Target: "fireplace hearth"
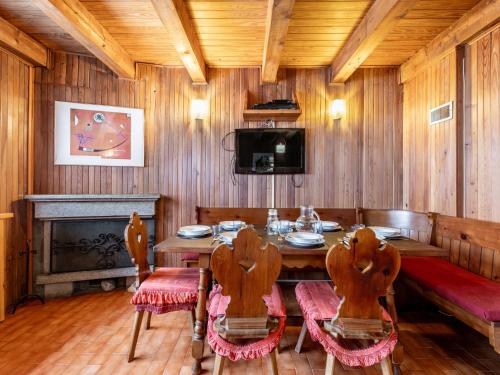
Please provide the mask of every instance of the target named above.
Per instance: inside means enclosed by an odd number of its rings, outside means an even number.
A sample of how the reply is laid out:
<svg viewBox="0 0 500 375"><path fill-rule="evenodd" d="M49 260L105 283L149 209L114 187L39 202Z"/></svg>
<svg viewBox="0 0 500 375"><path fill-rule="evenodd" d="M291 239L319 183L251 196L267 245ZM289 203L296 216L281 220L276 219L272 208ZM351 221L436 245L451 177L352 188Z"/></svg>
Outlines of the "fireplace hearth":
<svg viewBox="0 0 500 375"><path fill-rule="evenodd" d="M154 242L154 228L155 202L159 199L159 195L34 195L25 197L34 203L33 243L33 270L34 290L48 298L72 294L76 287L86 281L122 278L132 278L136 273L125 245L123 233L131 213L137 211L148 227L149 257L150 264L154 261L152 250Z"/></svg>

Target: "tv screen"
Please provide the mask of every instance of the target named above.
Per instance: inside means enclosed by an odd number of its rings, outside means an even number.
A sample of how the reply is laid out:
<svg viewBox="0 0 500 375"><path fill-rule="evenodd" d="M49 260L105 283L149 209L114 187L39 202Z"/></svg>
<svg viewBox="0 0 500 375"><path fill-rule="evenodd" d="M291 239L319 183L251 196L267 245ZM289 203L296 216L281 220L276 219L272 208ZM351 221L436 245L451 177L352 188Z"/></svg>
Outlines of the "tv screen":
<svg viewBox="0 0 500 375"><path fill-rule="evenodd" d="M255 129L235 129L235 147L236 159L235 172L241 174L300 174L305 173L305 129L301 128L259 128Z"/></svg>

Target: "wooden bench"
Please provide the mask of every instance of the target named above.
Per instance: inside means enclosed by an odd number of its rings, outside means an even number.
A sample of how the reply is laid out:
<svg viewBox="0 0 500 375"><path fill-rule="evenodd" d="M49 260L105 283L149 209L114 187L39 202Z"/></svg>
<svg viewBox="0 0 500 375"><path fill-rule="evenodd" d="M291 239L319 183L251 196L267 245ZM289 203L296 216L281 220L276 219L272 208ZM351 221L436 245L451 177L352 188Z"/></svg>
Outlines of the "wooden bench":
<svg viewBox="0 0 500 375"><path fill-rule="evenodd" d="M209 207L196 207L198 224L204 224L208 225L217 224L222 221L227 220L241 220L249 224L258 225L267 225L268 208L231 208ZM356 209L342 208L317 208L316 211L322 220L328 220L337 222L347 229L351 226L357 223L357 213ZM277 208L279 217L281 219L295 221L300 215L300 208Z"/></svg>
<svg viewBox="0 0 500 375"><path fill-rule="evenodd" d="M429 244L432 242L435 236L434 228L434 224L437 214L433 213L424 213L406 210L382 209L368 209L358 208L359 222L367 226L382 226L396 228L400 229L402 235L415 240Z"/></svg>
<svg viewBox="0 0 500 375"><path fill-rule="evenodd" d="M435 230L435 245L449 250L449 261L428 257L410 257L402 259L401 280L419 294L489 338L490 342L496 352L500 353L500 223L438 215Z"/></svg>

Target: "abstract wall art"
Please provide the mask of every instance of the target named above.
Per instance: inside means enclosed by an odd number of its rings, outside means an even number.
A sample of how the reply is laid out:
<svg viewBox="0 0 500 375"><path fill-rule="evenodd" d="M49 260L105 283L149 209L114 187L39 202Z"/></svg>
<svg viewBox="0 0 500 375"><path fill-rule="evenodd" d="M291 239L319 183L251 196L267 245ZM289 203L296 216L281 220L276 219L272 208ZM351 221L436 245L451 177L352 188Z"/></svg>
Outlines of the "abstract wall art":
<svg viewBox="0 0 500 375"><path fill-rule="evenodd" d="M120 107L63 102L55 101L55 165L91 165L114 166L127 166L144 167L144 113L143 109L128 108Z"/></svg>

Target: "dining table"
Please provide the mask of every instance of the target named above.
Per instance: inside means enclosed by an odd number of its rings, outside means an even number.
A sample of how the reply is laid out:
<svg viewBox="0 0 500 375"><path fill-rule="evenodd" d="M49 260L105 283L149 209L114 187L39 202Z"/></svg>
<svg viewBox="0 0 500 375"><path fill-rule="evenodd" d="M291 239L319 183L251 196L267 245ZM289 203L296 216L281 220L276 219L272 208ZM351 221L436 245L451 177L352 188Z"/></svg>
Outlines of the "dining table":
<svg viewBox="0 0 500 375"><path fill-rule="evenodd" d="M210 265L211 254L221 242L209 235L201 238L186 238L175 235L167 238L154 246L153 251L159 253L195 253L199 254L198 266L200 271L200 277L198 291L198 301L195 314L196 320L194 324L192 346L192 355L195 361L192 370L192 374L199 374L201 370L201 363L204 351L204 344L206 332L206 307L208 286L211 274ZM331 247L343 242L347 233L344 229L323 233L325 241L324 245L312 247L298 247L288 244L281 235L268 235L264 227L254 227L264 241L268 241L277 245L282 257L282 267L288 269L300 269L305 268L326 269L325 261L327 252ZM400 256L433 256L446 258L450 255L447 250L406 237L397 237L399 238L385 241L399 250ZM387 292L386 298L389 312L397 325L397 319L394 298L394 292L392 285Z"/></svg>

